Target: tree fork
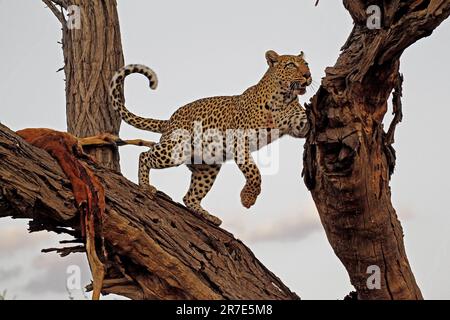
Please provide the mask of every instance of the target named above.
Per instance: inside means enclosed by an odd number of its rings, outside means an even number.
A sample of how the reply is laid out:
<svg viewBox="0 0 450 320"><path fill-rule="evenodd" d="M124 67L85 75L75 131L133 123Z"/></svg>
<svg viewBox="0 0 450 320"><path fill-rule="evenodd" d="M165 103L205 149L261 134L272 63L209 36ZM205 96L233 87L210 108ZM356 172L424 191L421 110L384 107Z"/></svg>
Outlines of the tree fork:
<svg viewBox="0 0 450 320"><path fill-rule="evenodd" d="M311 130L305 146L304 161L304 180L312 194L328 239L336 254L344 265L357 292L358 299L422 299L422 295L414 277L405 252L402 228L392 204L389 182L395 163L395 152L391 145L394 140L395 127L401 120L401 86L402 78L399 73L399 59L404 50L419 39L428 36L450 13L450 0L424 1L379 1L343 0L344 4L354 21L354 27L334 67L327 68L320 88L307 107L308 116L311 123ZM383 13L381 30L371 30L366 26L367 20L366 7L370 5L378 5ZM386 135L383 128L383 120L388 108L387 101L394 87L394 120ZM371 289L367 284L369 266L377 266L381 273L381 289Z"/></svg>

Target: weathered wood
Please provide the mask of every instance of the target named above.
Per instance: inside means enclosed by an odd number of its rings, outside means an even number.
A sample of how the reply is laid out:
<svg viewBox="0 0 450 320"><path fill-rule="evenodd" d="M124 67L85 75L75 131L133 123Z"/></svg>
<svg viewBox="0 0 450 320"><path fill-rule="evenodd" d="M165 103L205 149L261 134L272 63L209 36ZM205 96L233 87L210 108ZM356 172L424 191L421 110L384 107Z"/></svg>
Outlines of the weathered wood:
<svg viewBox="0 0 450 320"><path fill-rule="evenodd" d="M313 196L329 241L335 252L346 268L356 289L359 299L421 299L422 295L414 277L405 252L402 228L392 204L389 182L394 165L395 152L390 144L394 141L394 127L401 119L401 80L399 72L399 58L404 50L419 39L429 35L450 13L450 0L380 1L344 0L344 4L354 20L355 25L335 65L326 69L326 76L307 109L311 125L311 131L305 146L304 163L304 179ZM370 30L366 25L367 16L365 10L369 4L378 4L384 13L381 30ZM387 110L387 100L395 87L394 104L397 115L387 137L383 127L383 120ZM367 268L372 265L379 266L381 273L381 289L370 289L367 285Z"/></svg>
<svg viewBox="0 0 450 320"><path fill-rule="evenodd" d="M104 133L118 135L121 122L120 116L108 104L108 93L109 83L115 71L122 67L124 63L116 1L112 0L95 1L89 0L63 0L59 1L43 0L49 7L62 24L62 43L64 59L64 70L66 78L66 101L67 131L78 137L86 137ZM119 154L116 149L109 146L97 146L87 151L105 166L120 171ZM79 8L80 28L72 24L68 24L64 17L55 6L62 6L66 10L74 6ZM77 13L69 10L69 14Z"/></svg>
<svg viewBox="0 0 450 320"><path fill-rule="evenodd" d="M107 205L103 231L109 264L103 292L120 294L133 299L299 299L278 278L260 263L249 249L231 234L203 220L163 194L152 197L117 172L98 166L90 166L105 188ZM76 231L67 231L76 238L80 238L78 213L75 207L70 184L55 161L47 153L28 144L4 126L0 124L0 217L32 218L32 230L48 229L62 232L70 227ZM66 255L68 250L64 249L60 252ZM78 246L72 250L80 251Z"/></svg>

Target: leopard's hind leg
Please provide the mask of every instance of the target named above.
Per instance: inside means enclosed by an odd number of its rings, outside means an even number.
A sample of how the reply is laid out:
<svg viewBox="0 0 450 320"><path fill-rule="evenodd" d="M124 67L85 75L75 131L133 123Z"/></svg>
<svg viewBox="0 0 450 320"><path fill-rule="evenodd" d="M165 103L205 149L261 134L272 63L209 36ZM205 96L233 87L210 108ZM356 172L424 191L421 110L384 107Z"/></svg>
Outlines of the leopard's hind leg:
<svg viewBox="0 0 450 320"><path fill-rule="evenodd" d="M181 154L177 151L176 146L176 142L167 141L158 143L151 147L149 151L143 152L140 154L139 161L139 168L138 175L139 185L144 188L148 190L152 193L156 193L156 188L150 184L150 169L160 169L178 166L184 163L184 159Z"/></svg>
<svg viewBox="0 0 450 320"><path fill-rule="evenodd" d="M191 210L200 215L217 226L223 222L219 218L212 215L205 210L201 206L201 201L206 195L210 190L221 168L220 164L209 165L203 164L198 164L196 165L188 165L188 167L192 173L191 177L191 181L189 189L183 200L186 206Z"/></svg>

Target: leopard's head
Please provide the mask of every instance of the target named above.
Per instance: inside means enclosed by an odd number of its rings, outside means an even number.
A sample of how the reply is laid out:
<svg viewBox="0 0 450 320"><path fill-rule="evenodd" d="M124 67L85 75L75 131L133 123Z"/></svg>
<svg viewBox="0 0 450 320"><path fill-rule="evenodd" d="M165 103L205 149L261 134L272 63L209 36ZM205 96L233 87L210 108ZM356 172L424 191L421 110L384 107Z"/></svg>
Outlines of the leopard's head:
<svg viewBox="0 0 450 320"><path fill-rule="evenodd" d="M266 51L266 58L269 68L268 73L277 80L282 86L290 89L297 95L303 95L306 91L306 87L310 85L312 81L310 70L307 62L305 61L303 51L298 55L279 55L273 50Z"/></svg>

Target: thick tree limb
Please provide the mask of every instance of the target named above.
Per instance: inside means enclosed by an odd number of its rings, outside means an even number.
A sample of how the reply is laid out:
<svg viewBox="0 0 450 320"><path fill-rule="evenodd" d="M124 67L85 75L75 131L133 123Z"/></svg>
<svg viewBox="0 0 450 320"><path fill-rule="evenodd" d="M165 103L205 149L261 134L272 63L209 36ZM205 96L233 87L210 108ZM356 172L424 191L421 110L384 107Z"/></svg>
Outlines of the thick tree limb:
<svg viewBox="0 0 450 320"><path fill-rule="evenodd" d="M326 69L326 76L307 110L311 125L310 135L305 146L304 163L304 179L313 196L329 241L337 255L347 269L359 299L421 299L422 295L417 285L405 252L402 228L391 202L389 179L394 167L395 151L391 145L394 140L395 127L401 119L401 77L399 71L399 57L406 48L418 40L430 34L450 13L450 0L378 1L344 0L344 4L354 20L355 25L335 65ZM366 7L373 4L379 5L384 14L382 28L378 30L370 30L366 25L367 18ZM387 110L387 101L394 88L394 111L396 115L387 136L383 128L383 120ZM378 267L380 271L380 289L368 287L368 267Z"/></svg>
<svg viewBox="0 0 450 320"><path fill-rule="evenodd" d="M102 293L114 293L134 299L299 299L279 279L262 265L245 245L227 232L208 223L162 194L153 198L118 173L102 167L90 166L106 191L106 212L103 224L103 234L108 255L108 267ZM0 217L28 218L33 219L31 225L33 230L66 230L77 239L81 237L78 214L70 184L55 161L44 151L31 146L4 126L0 124ZM67 254L70 249L61 249L60 253ZM80 247L74 247L72 251L81 251Z"/></svg>

